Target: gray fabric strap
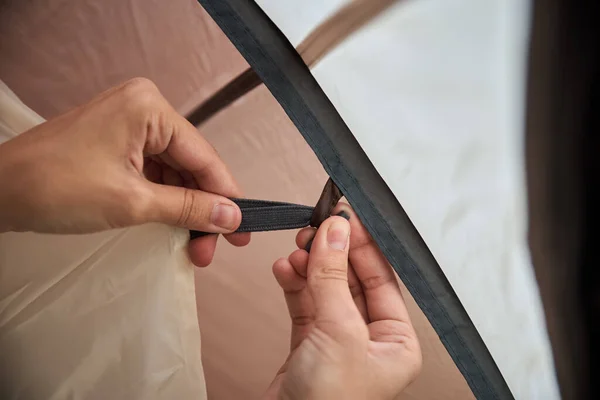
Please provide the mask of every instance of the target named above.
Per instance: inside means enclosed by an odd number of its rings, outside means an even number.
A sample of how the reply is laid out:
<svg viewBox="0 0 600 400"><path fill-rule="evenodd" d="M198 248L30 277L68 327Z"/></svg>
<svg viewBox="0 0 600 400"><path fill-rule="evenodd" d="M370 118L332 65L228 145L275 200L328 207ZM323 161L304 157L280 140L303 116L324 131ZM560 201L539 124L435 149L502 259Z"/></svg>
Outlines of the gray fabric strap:
<svg viewBox="0 0 600 400"><path fill-rule="evenodd" d="M254 232L284 230L303 228L309 226L314 209L314 207L290 203L250 199L230 199L239 206L242 212L242 221L240 226L235 232ZM190 231L190 238L193 239L210 234L209 233L197 231Z"/></svg>
<svg viewBox="0 0 600 400"><path fill-rule="evenodd" d="M242 221L236 232L255 232L285 230L302 228L308 226L318 228L324 220L330 216L333 209L337 204L343 195L339 189L330 178L326 183L319 199L315 207L283 202L249 199L230 199L239 206L242 212ZM208 235L209 233L197 231L190 231L190 238L193 239Z"/></svg>

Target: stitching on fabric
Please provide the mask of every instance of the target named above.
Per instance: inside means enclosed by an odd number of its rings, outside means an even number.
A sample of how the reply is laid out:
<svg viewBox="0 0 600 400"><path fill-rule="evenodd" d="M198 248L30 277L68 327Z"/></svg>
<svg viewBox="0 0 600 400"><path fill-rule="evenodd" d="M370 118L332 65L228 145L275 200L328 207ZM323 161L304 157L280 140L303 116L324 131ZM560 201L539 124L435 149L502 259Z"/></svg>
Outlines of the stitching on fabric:
<svg viewBox="0 0 600 400"><path fill-rule="evenodd" d="M455 325L447 313L444 307L441 306L441 302L439 302L433 294L433 292L430 287L426 280L424 279L419 271L413 267L412 268L424 284L425 289L429 291L432 296L435 300L440 306L439 308L442 313L451 326L453 326L452 331L458 331L455 327ZM333 147L327 137L326 144L334 156L338 165L347 173L351 181L358 183L352 174L348 174L348 170L342 162L337 151ZM450 342L446 342L448 345L447 349L451 355L454 355L453 359L456 364L457 360L463 367L463 371L469 371L462 362L461 357L458 357L459 353ZM256 40L249 30L247 29L246 25L242 23L247 34L251 36L253 40L258 46L259 51L266 59L270 60L272 65L277 65L272 58L262 51L262 47L258 44ZM480 386L475 378L470 375L472 374L467 372L465 378L467 380L473 384L473 386L479 390L483 389L483 392L489 392L489 388L480 388ZM467 348L469 347L464 346L469 357L477 367L484 381L488 381L485 379L485 375L479 364L473 357L472 352ZM366 200L380 217L382 217L380 213L376 209L371 201L365 196L360 185L357 185L359 191L362 193ZM408 263L413 266L412 257L408 257L403 245L399 243L400 250L407 259L412 260ZM316 121L313 112L308 109L308 107L302 107L307 110L311 120ZM388 225L384 223L383 225L390 235L391 237L395 237L395 235L391 234L392 232ZM386 249L386 254L392 254L388 248L388 247L378 241L378 244ZM461 344L465 345L465 343L461 335L456 334L457 337ZM326 159L323 163L327 165L331 171L333 167ZM319 146L315 146L314 141L310 138L309 143L314 148ZM297 117L296 112L289 111L296 116L296 118L299 122L302 119ZM304 128L308 128L302 123L297 124ZM284 77L283 77L288 83L292 87L294 86ZM233 17L238 21L240 20L237 15ZM400 272L393 265L395 271L399 274ZM341 189L344 193L348 193L350 191ZM249 55L248 58L255 60L255 58ZM341 184L342 188L345 188L345 185ZM411 284L411 285L415 290L417 288ZM372 227L372 225L367 222L368 225ZM298 129L302 132L303 132L303 129ZM379 240L379 234L376 234ZM422 297L418 296L418 298L423 299ZM274 67L279 70L281 70L277 67ZM299 103L304 104L304 101ZM306 140L306 137L303 133L303 135ZM494 398L497 398L494 393ZM318 123L315 125L320 126ZM391 258L397 259L392 256Z"/></svg>
<svg viewBox="0 0 600 400"><path fill-rule="evenodd" d="M419 303L426 309L430 310L429 314L434 322L441 315L451 328L446 332L438 333L455 363L460 364L464 377L469 383L473 391L481 395L491 396L495 399L499 399L495 386L490 381L479 363L466 343L464 338L460 333L460 327L452 320L443 304L435 295L430 285L424 277L414 261L407 253L403 242L393 234L393 231L374 204L342 161L337 150L332 144L329 138L325 134L320 136L325 147L329 150L335 161L333 165L321 155L320 160L333 175L336 165L341 168L350 182L355 183L356 191L370 207L370 211L380 218L384 229L398 246L406 264L415 275L412 279L408 276L413 296L417 293L416 299L420 299ZM305 139L318 156L317 149L321 148L311 136L311 127L304 123L307 117L317 127L324 131L324 129L291 82L270 55L264 52L262 47L248 27L235 11L227 4L228 16L235 20L254 44L253 48L269 62L271 67L277 71L279 80L284 81L288 87L294 88L294 98L285 101L277 99L282 106L286 103L286 112L294 116L293 121ZM417 287L423 287L435 303L440 312L438 313L431 312L432 308L428 307L422 296L418 292ZM375 233L379 245L389 258L394 259L398 265L402 264L383 240L379 233ZM233 43L245 48L236 35L229 27L220 25L222 30L230 34L228 36ZM458 343L462 345L462 349L458 349L449 341L442 338L452 332ZM477 371L472 371L463 362L459 354L466 355ZM256 64L260 65L257 59L246 49L244 56ZM341 188L345 195L351 193L342 182L335 182ZM371 228L370 232L378 232L367 218L361 218ZM307 111L304 118L300 118L296 113L299 108ZM400 275L400 268L392 265L393 269ZM216 15L223 18L218 11L212 9ZM364 217L364 213L357 209L358 214ZM292 106L296 103L300 104L297 108ZM484 382L484 388L479 384ZM412 283L414 278L418 282ZM275 90L269 87L270 91ZM207 8L211 8L209 3Z"/></svg>

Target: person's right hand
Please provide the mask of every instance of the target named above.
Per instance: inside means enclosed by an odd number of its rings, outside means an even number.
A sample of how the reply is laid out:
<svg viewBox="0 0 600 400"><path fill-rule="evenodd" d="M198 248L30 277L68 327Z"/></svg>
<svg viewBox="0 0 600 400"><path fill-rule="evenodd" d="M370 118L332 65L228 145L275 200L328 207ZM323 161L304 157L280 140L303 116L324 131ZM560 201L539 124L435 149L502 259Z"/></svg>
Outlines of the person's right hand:
<svg viewBox="0 0 600 400"><path fill-rule="evenodd" d="M151 81L138 78L105 91L89 102L35 127L0 146L0 231L26 231L67 234L93 232L154 222L214 233L222 233L234 245L246 245L250 239L249 234L232 234L242 221L239 206L226 197L239 197L241 193L234 179L212 146L202 138L194 126L177 113ZM217 239L216 234L190 241L190 256L195 265L204 266L212 261Z"/></svg>
<svg viewBox="0 0 600 400"><path fill-rule="evenodd" d="M315 234L312 228L303 229L298 235L297 243L300 248L288 257L277 261L273 267L275 276L284 292L292 322L291 347L290 355L278 373L266 394L267 399L346 399L393 399L419 374L422 361L420 346L392 269L349 206L340 203L333 212L338 213L343 210L350 217L349 222L338 216L327 219ZM310 254L303 250L314 234Z"/></svg>

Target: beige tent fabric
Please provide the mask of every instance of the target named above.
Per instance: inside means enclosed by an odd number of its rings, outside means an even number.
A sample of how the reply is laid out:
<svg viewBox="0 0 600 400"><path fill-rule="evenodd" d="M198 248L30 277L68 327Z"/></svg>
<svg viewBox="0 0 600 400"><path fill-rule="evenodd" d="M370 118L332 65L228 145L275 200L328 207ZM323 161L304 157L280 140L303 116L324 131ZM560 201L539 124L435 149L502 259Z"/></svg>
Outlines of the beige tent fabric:
<svg viewBox="0 0 600 400"><path fill-rule="evenodd" d="M69 236L26 233L0 233L0 394L3 399L201 399L206 397L200 354L200 340L195 309L193 270L186 253L187 231L158 225L151 225L90 235ZM0 88L0 138L7 139L42 122L41 118L25 106L2 84Z"/></svg>
<svg viewBox="0 0 600 400"><path fill-rule="evenodd" d="M295 231L258 233L253 234L252 243L246 248L234 248L221 241L214 262L209 268L197 270L196 280L199 323L202 331L203 354L209 398L218 399L258 399L287 355L289 336L289 321L283 297L271 273L271 265L276 258L289 255L295 248L294 241ZM327 177L313 152L267 89L261 86L203 126L202 133L214 145L239 181L248 196L312 204L316 202ZM403 285L402 291L421 342L424 356L423 374L398 398L405 400L460 400L473 398L469 388L427 320Z"/></svg>
<svg viewBox="0 0 600 400"><path fill-rule="evenodd" d="M8 87L4 82L0 81L0 144L12 138L36 125L41 123L45 120L32 110L25 106L18 98Z"/></svg>
<svg viewBox="0 0 600 400"><path fill-rule="evenodd" d="M195 0L106 0L101 3L91 0L66 0L50 4L37 0L14 2L12 9L0 13L0 75L28 106L47 118L85 101L102 90L133 76L145 76L155 81L167 99L182 113L190 111L249 66ZM254 234L250 247L235 248L221 241L211 267L196 270L197 315L202 333L202 355L209 399L259 399L288 353L289 322L283 298L271 272L273 260L294 251L294 231ZM313 153L268 90L263 87L253 91L201 127L201 133L216 147L249 197L314 204L327 177ZM424 372L402 395L401 399L472 399L471 392L433 330L404 287L404 293L423 348ZM166 297L176 293L164 291L156 294L140 291L130 294L153 304L136 316L130 316L137 325L143 319L153 320L152 312L171 313L173 318L184 318L187 314ZM129 250L136 257L145 252L150 259L154 251L145 233L138 233L144 242ZM121 379L141 372L147 366L140 362L114 371ZM44 255L45 261L72 263L70 249ZM148 326L149 334L168 335L173 324L167 322ZM74 283L68 290L78 290L86 295L97 292L89 283L79 290ZM109 285L121 286L114 269ZM139 342L123 341L122 352ZM115 317L121 330L127 327L125 319ZM197 346L186 353L191 356L200 353ZM173 230L176 243L185 239ZM91 390L87 398L103 398ZM172 268L163 254L165 269ZM13 253L14 259L31 255ZM57 305L52 309L57 313L64 309ZM129 260L116 260L124 267ZM67 323L68 316L62 315L62 324ZM194 396L172 396L184 400ZM107 245L107 254L116 250ZM98 330L100 338L107 330ZM20 249L28 245L23 239Z"/></svg>

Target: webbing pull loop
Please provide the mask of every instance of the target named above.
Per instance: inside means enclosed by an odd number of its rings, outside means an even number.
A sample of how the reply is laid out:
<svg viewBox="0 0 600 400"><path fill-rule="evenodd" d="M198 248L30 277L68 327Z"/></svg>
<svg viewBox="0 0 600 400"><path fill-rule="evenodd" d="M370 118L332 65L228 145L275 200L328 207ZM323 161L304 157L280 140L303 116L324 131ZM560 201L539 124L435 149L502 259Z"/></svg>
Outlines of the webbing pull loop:
<svg viewBox="0 0 600 400"><path fill-rule="evenodd" d="M324 220L330 216L331 212L342 196L342 194L333 181L329 178L315 207L291 203L264 200L250 199L241 199L233 198L232 201L238 205L242 212L242 221L236 232L255 232L285 230L302 228L308 226L318 227ZM189 239L193 239L208 235L209 233L191 230Z"/></svg>

